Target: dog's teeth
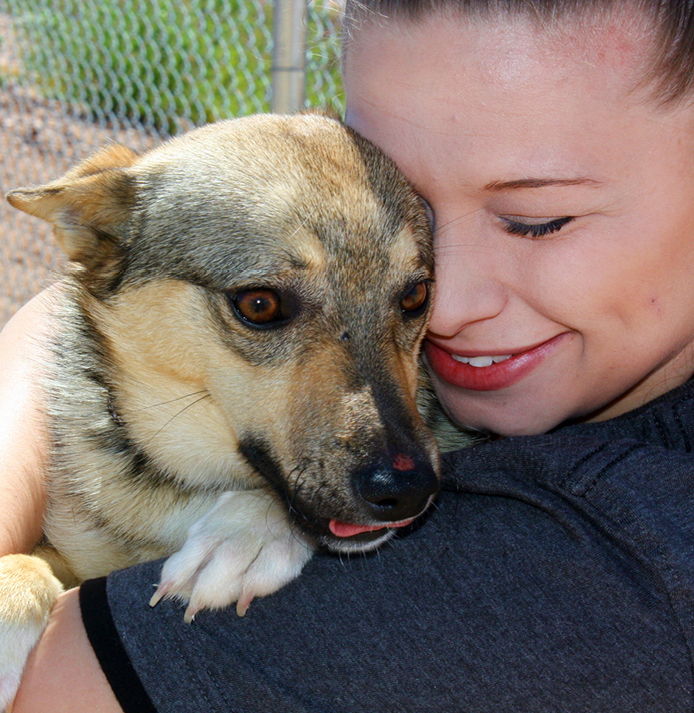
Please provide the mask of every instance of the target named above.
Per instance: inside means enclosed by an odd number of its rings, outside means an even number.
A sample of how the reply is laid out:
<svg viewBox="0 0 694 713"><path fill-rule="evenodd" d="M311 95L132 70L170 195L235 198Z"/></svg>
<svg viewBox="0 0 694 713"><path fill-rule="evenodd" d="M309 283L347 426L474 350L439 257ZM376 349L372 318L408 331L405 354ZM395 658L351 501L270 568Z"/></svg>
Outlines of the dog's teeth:
<svg viewBox="0 0 694 713"><path fill-rule="evenodd" d="M511 358L512 355L504 355L500 356L496 356L492 357L492 359L494 363L498 363L506 360L510 358Z"/></svg>

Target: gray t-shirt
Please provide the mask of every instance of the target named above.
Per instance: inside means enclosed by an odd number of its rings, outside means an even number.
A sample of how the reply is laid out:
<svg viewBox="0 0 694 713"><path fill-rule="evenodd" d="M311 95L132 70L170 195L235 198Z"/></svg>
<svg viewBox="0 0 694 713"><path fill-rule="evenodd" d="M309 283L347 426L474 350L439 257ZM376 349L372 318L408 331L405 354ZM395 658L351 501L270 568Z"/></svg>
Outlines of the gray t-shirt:
<svg viewBox="0 0 694 713"><path fill-rule="evenodd" d="M444 489L428 521L367 557L315 556L298 579L274 595L254 602L245 618L237 618L233 609L200 613L192 625L184 625L182 605L164 601L153 610L147 605L162 564L154 563L112 574L82 587L83 616L91 642L126 713L164 712L247 713L592 713L691 712L694 708L693 649L694 623L694 385L689 383L635 411L604 423L565 426L548 435L505 439L446 456Z"/></svg>

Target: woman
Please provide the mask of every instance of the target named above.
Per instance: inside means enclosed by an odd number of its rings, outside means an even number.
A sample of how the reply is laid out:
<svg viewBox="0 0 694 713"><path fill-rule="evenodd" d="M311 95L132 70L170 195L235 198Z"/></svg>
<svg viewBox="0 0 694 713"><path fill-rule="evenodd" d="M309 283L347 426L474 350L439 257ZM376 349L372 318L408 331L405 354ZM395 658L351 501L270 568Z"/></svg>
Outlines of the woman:
<svg viewBox="0 0 694 713"><path fill-rule="evenodd" d="M458 423L508 437L449 456L438 510L421 529L385 548L374 558L344 563L319 555L296 582L257 605L243 622L226 613L202 613L192 628L183 626L180 609L171 603L149 612L146 594L159 565L147 565L83 586L81 614L76 591L64 595L27 671L14 711L296 711L669 711L690 710L694 693L691 649L694 643L694 426L694 223L694 114L690 99L694 60L694 11L684 2L550 2L435 0L372 0L348 5L345 69L347 121L391 155L430 205L436 218L437 299L426 352L440 400Z"/></svg>

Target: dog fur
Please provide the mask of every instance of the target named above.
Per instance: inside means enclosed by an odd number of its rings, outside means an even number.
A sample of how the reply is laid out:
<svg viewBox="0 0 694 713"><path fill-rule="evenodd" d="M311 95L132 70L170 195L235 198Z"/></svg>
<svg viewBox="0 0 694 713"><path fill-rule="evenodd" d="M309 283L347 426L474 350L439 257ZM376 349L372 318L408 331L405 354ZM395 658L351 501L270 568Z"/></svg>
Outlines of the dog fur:
<svg viewBox="0 0 694 713"><path fill-rule="evenodd" d="M437 490L438 449L417 410L418 354L430 311L434 264L430 229L422 203L388 157L332 116L306 113L295 117L257 116L210 125L173 140L141 157L119 145L107 147L50 185L13 190L6 196L12 205L53 223L57 240L71 261L55 309L58 328L46 377L51 444L45 538L37 557L9 556L0 560L0 708L11 699L29 651L42 631L62 583L67 586L145 561L168 557L155 598L174 595L188 602L187 621L201 608L236 605L242 615L253 597L271 593L296 576L317 546L354 553L374 548L427 507ZM466 442L422 391L426 410L451 447ZM335 523L375 528L349 536L336 536Z"/></svg>

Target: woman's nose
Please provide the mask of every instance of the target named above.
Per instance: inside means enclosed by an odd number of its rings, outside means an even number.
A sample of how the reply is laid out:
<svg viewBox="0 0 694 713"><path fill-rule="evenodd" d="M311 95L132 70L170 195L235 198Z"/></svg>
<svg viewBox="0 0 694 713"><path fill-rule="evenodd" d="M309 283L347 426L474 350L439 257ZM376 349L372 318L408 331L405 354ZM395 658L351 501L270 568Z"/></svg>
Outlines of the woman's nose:
<svg viewBox="0 0 694 713"><path fill-rule="evenodd" d="M453 337L469 324L492 319L501 314L508 301L508 292L503 275L504 256L499 252L499 247L480 239L469 241L461 234L452 239L448 237L444 244L436 245L436 292L432 317L429 327L431 333L440 337Z"/></svg>

